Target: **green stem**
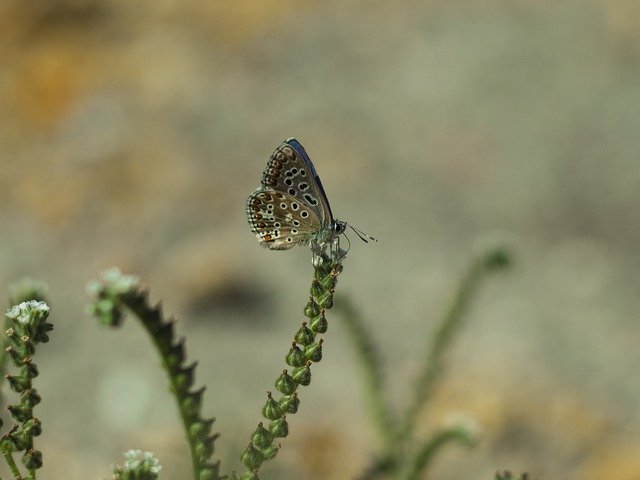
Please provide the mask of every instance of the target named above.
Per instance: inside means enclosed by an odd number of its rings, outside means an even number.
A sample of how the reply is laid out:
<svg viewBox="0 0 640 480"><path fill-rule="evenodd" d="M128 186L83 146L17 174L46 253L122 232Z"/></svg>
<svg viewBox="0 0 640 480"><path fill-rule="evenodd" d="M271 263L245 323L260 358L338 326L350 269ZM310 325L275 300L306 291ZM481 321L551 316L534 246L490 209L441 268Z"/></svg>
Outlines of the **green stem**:
<svg viewBox="0 0 640 480"><path fill-rule="evenodd" d="M247 470L240 476L240 480L258 480L258 472L264 462L273 459L280 448L279 444L274 443L276 439L285 437L289 434L286 416L297 412L299 403L297 392L298 387L310 385L311 378L310 366L314 362L320 362L322 354L322 339L316 340L318 336L326 332L328 327L324 312L334 306L333 296L338 274L343 270L339 259L330 259L325 253L317 253L319 260L316 265L310 291L311 297L304 309L304 314L310 321L303 323L294 336L294 342L285 357L286 362L292 369L291 374L285 369L275 382L275 388L283 395L277 400L271 392L267 392L267 401L262 410L262 414L270 422L266 428L261 421L251 436L251 440L240 458Z"/></svg>
<svg viewBox="0 0 640 480"><path fill-rule="evenodd" d="M385 400L382 371L376 346L370 333L361 317L351 302L345 297L339 297L337 306L343 315L344 324L358 359L363 373L366 392L366 397L368 401L372 419L384 444L390 449L395 439L391 412ZM386 466L386 462L381 462Z"/></svg>
<svg viewBox="0 0 640 480"><path fill-rule="evenodd" d="M473 442L468 432L460 428L453 428L439 431L433 438L429 440L418 450L413 463L406 477L406 480L418 480L423 477L423 473L435 456L436 453L444 446L450 442L455 441L459 441L469 445Z"/></svg>
<svg viewBox="0 0 640 480"><path fill-rule="evenodd" d="M501 248L495 248L482 255L472 264L454 296L446 313L436 331L434 338L425 358L423 372L416 384L413 400L406 413L398 434L401 443L407 440L413 433L416 422L417 416L432 392L436 382L442 374L444 369L444 354L449 348L455 336L459 331L469 306L485 276L489 272L501 269L509 265L510 261L510 254Z"/></svg>
<svg viewBox="0 0 640 480"><path fill-rule="evenodd" d="M191 393L185 386L184 374L186 370L191 370L194 366L185 368L181 365L184 360L184 348L182 342L173 344L163 334L168 330L173 330L171 325L162 321L159 307L149 307L142 295L137 296L127 296L122 298L123 303L138 317L151 339L154 346L160 355L162 364L168 378L171 391L174 395L190 451L194 476L196 480L200 479L202 470L207 468L207 464L213 449L212 443L216 436L210 437L208 442L204 442L198 436L193 434L192 430L197 423L205 423L199 416L202 395L204 388Z"/></svg>
<svg viewBox="0 0 640 480"><path fill-rule="evenodd" d="M357 477L363 480L371 480L397 472L402 466L416 424L417 416L429 397L444 368L444 354L451 344L462 323L465 314L486 273L498 270L510 265L510 254L504 249L497 247L487 251L472 264L462 281L446 313L438 327L430 348L425 356L423 373L416 383L413 399L396 431L396 437L389 447L370 463L362 477ZM426 448L427 456L430 450Z"/></svg>
<svg viewBox="0 0 640 480"><path fill-rule="evenodd" d="M3 448L2 454L4 457L15 479L16 480L23 480L19 470L13 458L13 454L9 451L5 451Z"/></svg>
<svg viewBox="0 0 640 480"><path fill-rule="evenodd" d="M161 307L149 305L147 292L139 287L137 278L121 274L118 270L113 269L104 273L104 283L94 282L90 284L90 289L96 297L90 311L103 323L114 328L120 325L123 317L122 306L125 306L139 318L158 352L169 381L171 391L174 395L190 449L194 480L220 480L220 463L211 461L214 450L214 443L219 434L211 434L213 419L203 419L201 415L202 399L204 388L192 390L196 363L185 365L186 356L183 340L175 340L173 321L163 319Z"/></svg>

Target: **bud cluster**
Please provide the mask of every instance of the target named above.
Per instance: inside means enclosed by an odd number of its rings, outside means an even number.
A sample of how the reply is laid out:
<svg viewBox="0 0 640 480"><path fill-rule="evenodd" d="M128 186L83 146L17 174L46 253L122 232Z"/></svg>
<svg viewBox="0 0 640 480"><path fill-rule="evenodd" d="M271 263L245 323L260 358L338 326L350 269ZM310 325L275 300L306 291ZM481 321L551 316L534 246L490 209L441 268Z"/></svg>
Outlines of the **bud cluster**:
<svg viewBox="0 0 640 480"><path fill-rule="evenodd" d="M42 431L41 423L39 419L33 416L33 409L41 400L40 396L32 385L32 381L38 374L38 369L33 359L38 344L49 342L49 332L53 329L53 325L47 321L51 309L44 301L29 300L14 306L7 310L5 314L8 327L6 333L8 347L5 350L12 363L19 370L16 375L7 374L6 378L11 389L19 395L19 402L7 406L12 418L17 422L0 440L0 449L7 452L24 452L22 459L23 463L30 472L42 467L42 453L33 448L34 437L39 436Z"/></svg>
<svg viewBox="0 0 640 480"><path fill-rule="evenodd" d="M187 365L184 339L176 338L173 318L164 319L159 305L149 306L148 292L140 287L137 277L122 274L115 268L104 273L103 282L93 282L88 288L95 298L89 310L104 324L116 328L122 323L124 306L138 317L149 334L162 359L162 364L169 378L170 388L177 401L190 446L193 463L200 480L213 480L219 478L219 463L210 462L214 451L214 443L219 435L212 432L213 419L202 419L201 412L204 388L194 389L194 383L196 362Z"/></svg>
<svg viewBox="0 0 640 480"><path fill-rule="evenodd" d="M273 442L278 438L285 438L289 432L286 414L295 414L298 410L300 402L297 392L298 386L308 386L311 381L311 364L321 361L323 340L315 340L318 335L326 333L328 326L324 311L333 307L333 297L338 275L342 268L340 261L323 255L323 261L314 263L315 271L310 290L310 298L303 311L308 320L302 322L301 326L295 334L291 347L285 357L285 362L291 369L284 369L275 382L275 388L281 395L276 399L271 392L267 392L267 399L261 412L268 424L260 422L251 436L251 441L240 458L248 471L240 477L240 480L259 480L258 471L262 463L275 457L281 445Z"/></svg>

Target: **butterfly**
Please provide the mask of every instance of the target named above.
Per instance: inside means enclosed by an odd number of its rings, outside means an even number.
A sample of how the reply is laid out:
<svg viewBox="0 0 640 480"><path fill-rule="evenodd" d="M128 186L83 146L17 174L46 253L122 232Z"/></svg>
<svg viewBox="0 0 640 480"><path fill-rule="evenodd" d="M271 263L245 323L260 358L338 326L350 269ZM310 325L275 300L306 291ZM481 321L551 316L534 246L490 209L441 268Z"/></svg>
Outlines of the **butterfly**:
<svg viewBox="0 0 640 480"><path fill-rule="evenodd" d="M310 245L314 253L323 252L328 244L334 254L340 254L339 237L346 229L348 223L334 218L324 188L312 162L302 145L295 138L287 138L272 154L263 173L260 186L249 195L246 204L247 220L260 245L273 250L284 250L301 245Z"/></svg>

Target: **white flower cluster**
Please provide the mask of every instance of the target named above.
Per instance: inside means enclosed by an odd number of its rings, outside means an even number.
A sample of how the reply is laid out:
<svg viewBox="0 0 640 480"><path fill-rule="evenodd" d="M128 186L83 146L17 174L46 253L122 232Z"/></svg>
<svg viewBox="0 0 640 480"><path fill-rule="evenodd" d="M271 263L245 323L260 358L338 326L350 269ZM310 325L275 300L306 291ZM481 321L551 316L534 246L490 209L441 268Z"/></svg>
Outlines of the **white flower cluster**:
<svg viewBox="0 0 640 480"><path fill-rule="evenodd" d="M143 452L140 450L129 450L123 454L126 460L123 466L125 471L143 471L155 474L158 474L162 468L157 458L150 452Z"/></svg>
<svg viewBox="0 0 640 480"><path fill-rule="evenodd" d="M127 293L139 284L139 277L132 275L124 275L117 267L113 267L103 272L102 277L109 291L116 295ZM96 295L103 290L103 286L100 282L94 281L89 283L87 288L89 293L92 295Z"/></svg>
<svg viewBox="0 0 640 480"><path fill-rule="evenodd" d="M5 314L9 318L26 325L33 322L34 319L41 320L48 317L50 308L46 303L42 301L31 300L29 301L23 302L8 309Z"/></svg>

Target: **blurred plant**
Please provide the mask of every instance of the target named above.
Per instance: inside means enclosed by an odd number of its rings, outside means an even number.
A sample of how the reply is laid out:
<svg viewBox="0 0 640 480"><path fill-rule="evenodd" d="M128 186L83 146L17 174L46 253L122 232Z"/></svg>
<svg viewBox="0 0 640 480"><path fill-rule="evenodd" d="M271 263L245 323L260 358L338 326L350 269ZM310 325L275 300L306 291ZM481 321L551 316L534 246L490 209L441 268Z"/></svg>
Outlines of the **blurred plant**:
<svg viewBox="0 0 640 480"><path fill-rule="evenodd" d="M103 324L110 327L121 326L126 309L139 319L159 354L180 414L190 448L194 480L258 480L261 465L275 457L281 446L275 441L290 434L286 416L296 413L300 403L298 389L311 383L311 364L321 361L323 340L317 336L327 333L328 326L325 312L334 306L334 291L342 266L342 256L328 256L323 252L316 252L309 300L302 311L307 318L298 329L284 361L291 369L284 369L275 382L276 395L269 391L261 413L266 422L259 422L240 458L246 471L238 476L233 472L226 476L220 473L220 461L213 460L215 439L220 435L212 433L213 419L203 418L201 411L204 388L194 388L196 362L187 364L184 339L175 337L173 319L164 319L159 305L149 305L147 291L141 287L137 278L112 269L104 273L102 281L90 283L89 290L94 299L88 310ZM383 443L382 451L359 478L365 480L388 477L416 480L421 478L436 454L446 445L453 442L472 445L477 437L477 428L472 421L457 421L444 426L425 439L415 438L416 420L444 369L444 355L460 328L472 298L487 274L501 269L509 265L509 255L504 249L493 249L476 259L463 280L438 328L425 357L421 376L416 382L411 403L402 414L390 410L385 397L385 387L376 346L369 328L353 306L345 299L338 299L338 305L363 370L372 419ZM41 432L40 421L33 416L33 407L41 400L31 384L38 372L32 360L37 344L48 341L48 333L53 327L47 320L50 308L39 299L44 298L44 287L32 281L25 281L12 290L11 301L23 301L7 311L6 355L0 358L0 364L4 367L9 357L20 370L20 374L5 376L12 389L21 394L19 403L7 407L17 423L0 441L0 450L16 480L35 480L36 470L42 466L42 454L33 448L33 438ZM124 464L114 466L112 480L156 480L162 467L152 453L131 450L126 452ZM28 471L27 477L21 476L12 454L24 450L22 460ZM508 471L496 474L496 480L515 480ZM525 474L516 480L528 480Z"/></svg>
<svg viewBox="0 0 640 480"><path fill-rule="evenodd" d="M520 476L516 476L512 474L508 471L507 470L500 472L496 473L495 480L529 480L529 475L526 473L521 474Z"/></svg>
<svg viewBox="0 0 640 480"><path fill-rule="evenodd" d="M103 274L103 282L91 282L88 289L95 299L89 310L103 324L110 327L117 327L121 325L125 307L135 314L151 338L153 344L160 355L163 367L168 377L171 392L175 397L190 449L195 480L216 480L221 478L219 471L219 462L212 462L211 458L214 452L214 443L219 435L211 433L214 419L204 419L201 415L202 399L205 388L193 389L197 361L187 365L184 340L175 338L173 319L163 319L160 305L150 306L148 302L148 292L140 287L138 278L130 275L123 275L118 269L111 269Z"/></svg>
<svg viewBox="0 0 640 480"><path fill-rule="evenodd" d="M402 414L391 411L385 398L385 388L375 341L361 316L346 298L339 297L337 303L362 369L371 418L379 434L384 449L365 470L359 478L365 480L386 477L392 477L412 480L420 478L438 452L446 445L452 442L473 445L477 439L478 429L474 422L460 421L444 426L427 439L415 439L414 432L418 415L425 405L444 370L444 356L461 327L470 304L483 280L488 274L502 270L510 265L510 254L505 248L492 248L480 255L472 264L457 290L448 309L439 324L423 362L422 373L415 384L412 401Z"/></svg>
<svg viewBox="0 0 640 480"><path fill-rule="evenodd" d="M139 450L129 450L123 454L126 459L125 465L114 465L112 480L156 480L161 467L158 461L152 453L148 452L143 452Z"/></svg>

